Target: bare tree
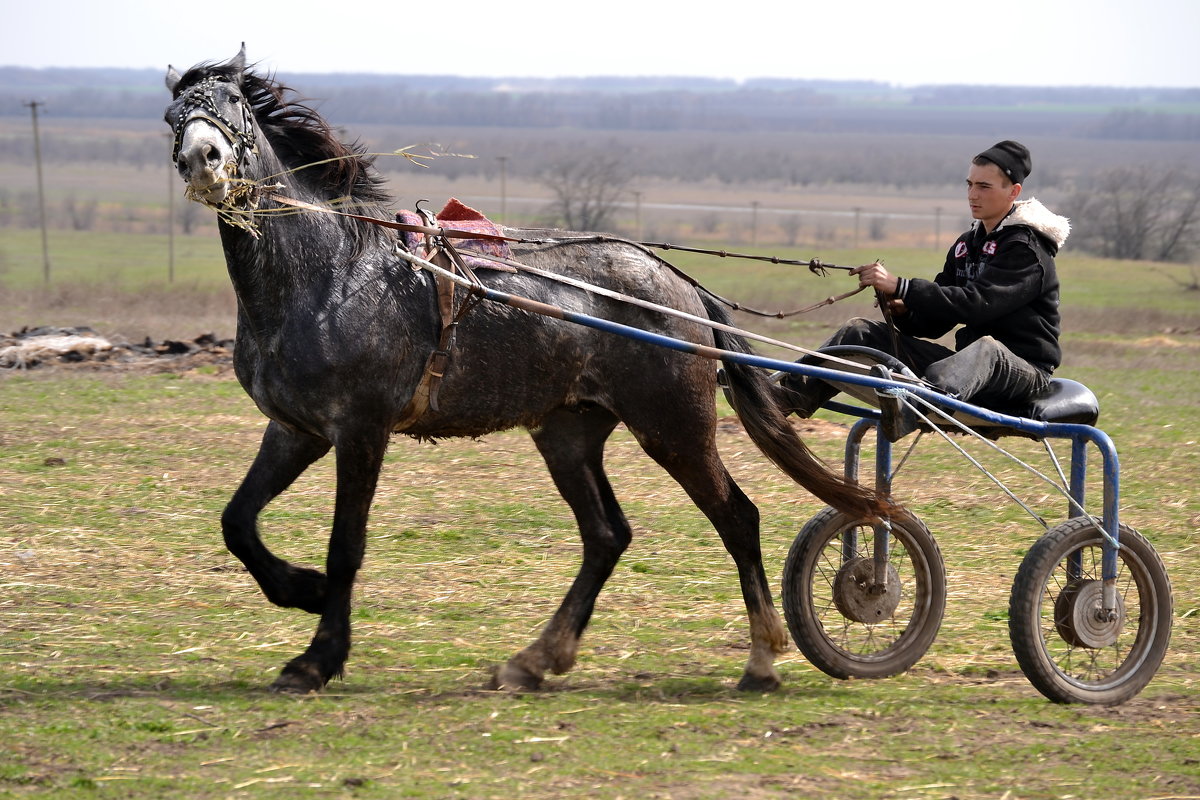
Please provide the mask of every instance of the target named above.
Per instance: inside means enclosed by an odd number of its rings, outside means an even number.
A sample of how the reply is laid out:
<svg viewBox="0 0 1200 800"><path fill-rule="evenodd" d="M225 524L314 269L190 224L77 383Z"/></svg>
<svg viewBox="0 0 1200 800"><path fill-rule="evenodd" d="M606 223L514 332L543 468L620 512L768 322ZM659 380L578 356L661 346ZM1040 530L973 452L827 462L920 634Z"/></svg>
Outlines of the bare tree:
<svg viewBox="0 0 1200 800"><path fill-rule="evenodd" d="M80 200L74 195L70 195L63 202L63 209L69 220L72 229L76 231L85 231L92 230L96 220L98 208L98 201L93 198Z"/></svg>
<svg viewBox="0 0 1200 800"><path fill-rule="evenodd" d="M886 238L887 218L883 216L874 216L869 220L868 227L868 236L871 241L876 242L882 241Z"/></svg>
<svg viewBox="0 0 1200 800"><path fill-rule="evenodd" d="M786 243L790 248L797 244L802 226L802 218L800 214L791 214L782 218L780 225L784 233Z"/></svg>
<svg viewBox="0 0 1200 800"><path fill-rule="evenodd" d="M1200 275L1197 274L1197 269L1194 265L1189 268L1190 274L1190 279L1181 279L1174 275L1162 270L1158 270L1179 287L1185 291L1193 292L1200 291Z"/></svg>
<svg viewBox="0 0 1200 800"><path fill-rule="evenodd" d="M574 159L564 159L556 162L541 174L540 182L551 191L553 198L548 210L557 222L572 230L599 231L610 227L620 197L628 187L631 177L618 157L599 152Z"/></svg>
<svg viewBox="0 0 1200 800"><path fill-rule="evenodd" d="M206 209L198 203L192 202L184 202L176 205L177 220L180 226L181 232L185 235L189 235L193 233L196 227L197 223L202 221L204 217L202 211Z"/></svg>
<svg viewBox="0 0 1200 800"><path fill-rule="evenodd" d="M1074 244L1088 251L1107 257L1136 260L1179 261L1188 259L1200 241L1200 184L1195 176L1170 167L1156 168L1144 166L1113 169L1099 174L1089 189L1075 194L1067 203L1068 214L1072 219Z"/></svg>

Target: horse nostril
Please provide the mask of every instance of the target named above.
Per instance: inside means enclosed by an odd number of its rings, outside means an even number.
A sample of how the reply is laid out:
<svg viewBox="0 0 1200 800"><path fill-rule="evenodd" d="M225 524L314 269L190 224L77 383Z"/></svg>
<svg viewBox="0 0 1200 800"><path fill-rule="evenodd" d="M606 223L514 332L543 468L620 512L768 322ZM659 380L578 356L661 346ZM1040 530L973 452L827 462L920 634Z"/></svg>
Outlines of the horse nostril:
<svg viewBox="0 0 1200 800"><path fill-rule="evenodd" d="M211 167L216 168L220 163L220 153L218 149L211 144L206 144L204 148L204 157L206 161Z"/></svg>

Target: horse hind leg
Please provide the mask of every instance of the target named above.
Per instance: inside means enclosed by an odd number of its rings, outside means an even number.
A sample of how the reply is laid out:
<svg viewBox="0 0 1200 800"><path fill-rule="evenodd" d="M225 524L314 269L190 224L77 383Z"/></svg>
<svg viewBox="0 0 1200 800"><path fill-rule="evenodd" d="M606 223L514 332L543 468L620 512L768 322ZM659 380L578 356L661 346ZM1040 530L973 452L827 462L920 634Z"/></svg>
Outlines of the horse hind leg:
<svg viewBox="0 0 1200 800"><path fill-rule="evenodd" d="M241 560L271 602L282 607L300 608L311 613L320 613L325 605L326 578L316 570L294 566L270 552L259 536L256 519L269 502L288 488L310 465L328 452L330 444L324 440L291 432L276 422L270 422L256 457L246 476L223 512L221 520L225 543L230 552Z"/></svg>
<svg viewBox="0 0 1200 800"><path fill-rule="evenodd" d="M714 526L737 567L740 585L749 618L751 639L750 656L738 685L738 690L758 692L774 691L782 684L774 665L775 657L787 651L788 642L786 629L774 603L762 560L758 509L735 482L721 461L715 442L715 418L702 410L692 417L676 408L671 424L642 430L626 421L644 450L674 478Z"/></svg>
<svg viewBox="0 0 1200 800"><path fill-rule="evenodd" d="M511 658L495 671L488 688L518 690L539 688L547 671L562 675L574 665L580 639L592 615L596 599L632 538L631 529L619 505L603 468L603 446L618 421L608 411L593 407L583 410L563 410L552 415L532 435L560 493L574 513L583 543L583 562L577 575L559 607L536 641Z"/></svg>

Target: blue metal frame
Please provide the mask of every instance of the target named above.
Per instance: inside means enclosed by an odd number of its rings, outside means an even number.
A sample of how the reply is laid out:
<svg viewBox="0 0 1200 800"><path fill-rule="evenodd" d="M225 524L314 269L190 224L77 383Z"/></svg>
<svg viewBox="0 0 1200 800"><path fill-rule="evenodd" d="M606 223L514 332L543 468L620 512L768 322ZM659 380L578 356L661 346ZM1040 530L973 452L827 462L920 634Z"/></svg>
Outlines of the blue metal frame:
<svg viewBox="0 0 1200 800"><path fill-rule="evenodd" d="M858 375L791 362L773 362L769 368L839 382L910 393L948 409L967 413L981 420L1013 429L1040 439L1046 438L1069 439L1072 444L1070 468L1068 518L1085 512L1087 461L1087 444L1094 444L1103 457L1103 529L1107 537L1103 547L1102 577L1106 583L1106 607L1115 607L1114 582L1118 569L1119 529L1119 460L1114 443L1106 433L1090 425L1067 423L1050 423L1004 414L948 397L935 391L908 383ZM845 445L845 473L847 478L857 480L860 461L859 452L863 438L873 427L876 431L876 486L879 491L891 493L892 442L879 433L880 411L831 401L824 408L861 418L852 428Z"/></svg>
<svg viewBox="0 0 1200 800"><path fill-rule="evenodd" d="M1105 582L1105 607L1115 607L1115 580L1117 573L1119 541L1119 462L1115 446L1106 433L1092 426L1072 423L1052 423L1008 415L970 404L919 385L776 359L697 344L483 287L473 287L474 291L492 301L682 352L825 380L914 395L949 410L963 412L990 423L1011 428L1039 439L1054 438L1072 440L1072 454L1069 493L1079 508L1083 508L1086 472L1087 443L1094 444L1103 457L1103 530L1106 534L1103 550L1102 576ZM881 412L838 403L828 403L827 408L860 417L847 444L847 475L851 475L850 446L857 447L869 426L878 428ZM886 466L883 472L890 488L891 443L877 434L877 467ZM856 452L853 459L855 477L859 460ZM1068 516L1075 516L1073 507Z"/></svg>

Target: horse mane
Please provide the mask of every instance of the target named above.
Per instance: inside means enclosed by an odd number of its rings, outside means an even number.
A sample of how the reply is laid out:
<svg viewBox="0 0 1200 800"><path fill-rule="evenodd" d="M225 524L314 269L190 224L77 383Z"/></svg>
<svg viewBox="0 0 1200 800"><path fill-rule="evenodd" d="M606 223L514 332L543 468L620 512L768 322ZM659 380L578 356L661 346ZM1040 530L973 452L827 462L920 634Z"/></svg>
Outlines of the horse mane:
<svg viewBox="0 0 1200 800"><path fill-rule="evenodd" d="M304 168L296 173L296 178L328 199L348 197L356 204L383 204L391 200L374 165L374 160L360 143L345 144L336 137L328 124L314 109L295 98L294 90L270 78L264 78L248 72L243 75L242 87L262 131L285 166L290 169Z"/></svg>
<svg viewBox="0 0 1200 800"><path fill-rule="evenodd" d="M374 165L374 161L359 142L348 144L341 142L318 112L301 100L294 90L270 77L262 77L231 62L223 64L200 64L187 71L180 80L174 91L176 97L191 86L208 77L222 78L240 86L261 130L286 169L294 170L297 179L326 200L346 198L358 208L387 205L391 199ZM358 212L370 214L370 208Z"/></svg>

